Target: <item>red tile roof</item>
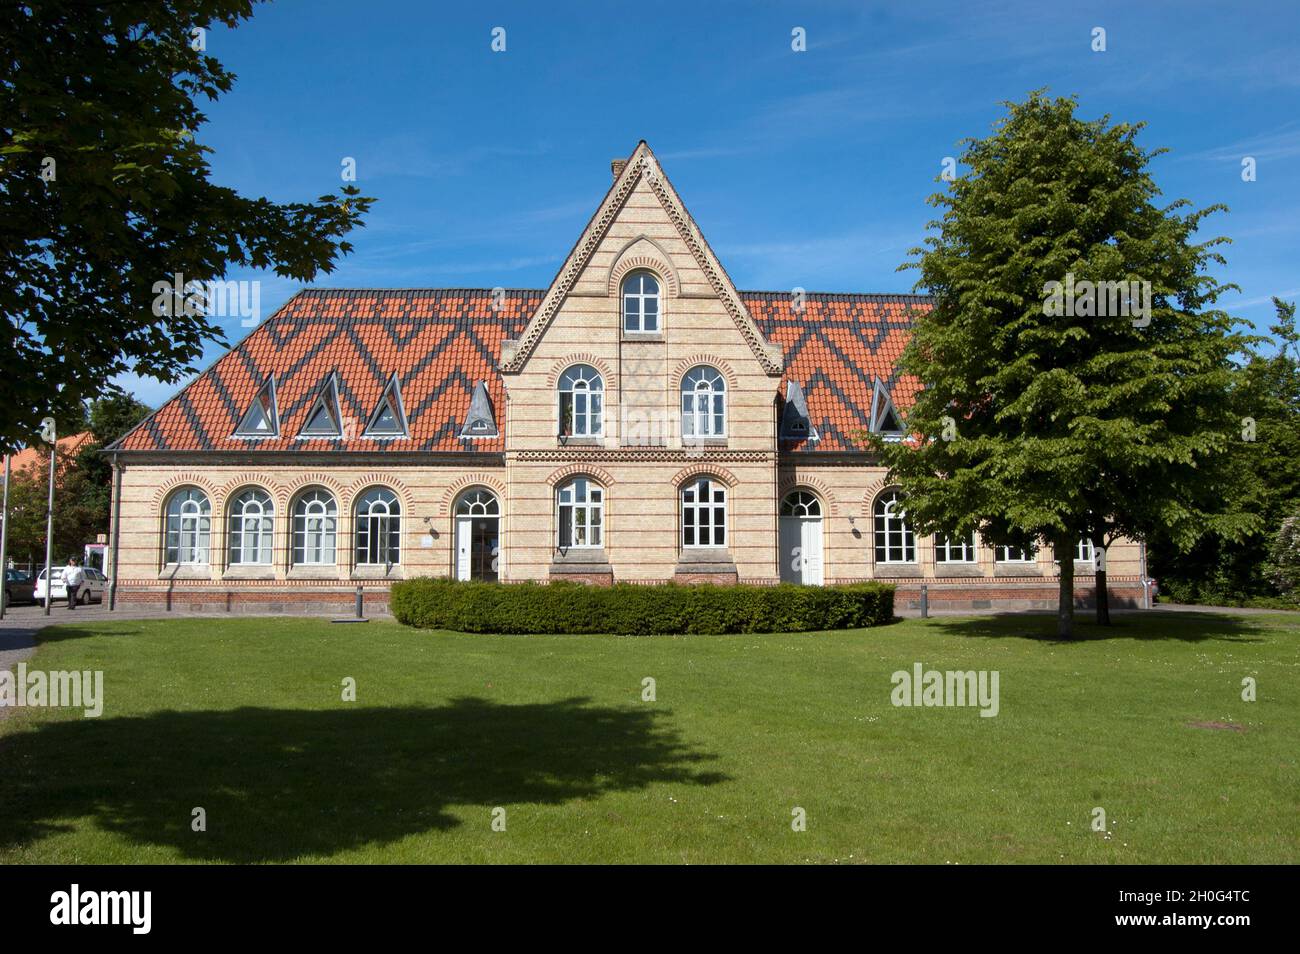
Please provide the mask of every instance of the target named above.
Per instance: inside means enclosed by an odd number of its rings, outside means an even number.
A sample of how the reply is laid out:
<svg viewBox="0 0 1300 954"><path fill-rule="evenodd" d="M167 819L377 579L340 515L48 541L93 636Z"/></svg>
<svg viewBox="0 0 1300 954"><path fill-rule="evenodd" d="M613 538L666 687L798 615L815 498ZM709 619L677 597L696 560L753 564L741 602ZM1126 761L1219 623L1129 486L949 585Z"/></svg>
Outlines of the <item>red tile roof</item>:
<svg viewBox="0 0 1300 954"><path fill-rule="evenodd" d="M517 337L545 295L544 290L506 290L500 311L494 311L490 289L380 290L305 290L299 293L114 447L126 451L278 451L289 450L501 452L503 437L469 440L458 437L477 380L486 380L499 426L503 425L504 391L495 369L503 339ZM874 377L886 382L897 406L906 406L917 389L912 381L896 379L894 367L907 337L909 308L929 308L926 298L915 296L808 294L802 312L795 311L788 292L740 292L742 299L764 335L784 348L787 378L797 379L807 395L810 417L822 440L789 447L819 451L856 449L850 432L867 426ZM338 373L340 403L346 431L344 439L296 439L324 380ZM392 373L397 372L410 436L391 440L360 436ZM254 440L233 434L260 387L274 373L281 436Z"/></svg>

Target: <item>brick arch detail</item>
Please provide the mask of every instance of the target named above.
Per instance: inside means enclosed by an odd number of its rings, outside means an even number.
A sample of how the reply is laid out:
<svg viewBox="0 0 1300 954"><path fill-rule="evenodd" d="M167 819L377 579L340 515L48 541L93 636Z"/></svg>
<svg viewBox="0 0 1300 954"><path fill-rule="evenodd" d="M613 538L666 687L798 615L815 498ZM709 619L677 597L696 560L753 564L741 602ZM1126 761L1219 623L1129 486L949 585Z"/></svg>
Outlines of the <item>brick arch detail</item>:
<svg viewBox="0 0 1300 954"><path fill-rule="evenodd" d="M782 480L778 486L778 507L787 494L795 490L804 489L814 492L821 500L825 508L825 516L835 517L840 515L839 503L837 497L825 483L820 478L805 476L791 477Z"/></svg>
<svg viewBox="0 0 1300 954"><path fill-rule="evenodd" d="M207 495L214 515L219 510L219 506L224 505L224 500L218 489L208 477L198 472L189 471L174 474L155 488L151 500L154 511L160 512L166 501L176 490L186 486L195 486Z"/></svg>
<svg viewBox="0 0 1300 954"><path fill-rule="evenodd" d="M547 478L548 484L553 488L557 487L562 483L572 477L585 476L592 478L603 487L608 487L616 483L613 475L608 471L598 466L585 463L576 463L553 471Z"/></svg>
<svg viewBox="0 0 1300 954"><path fill-rule="evenodd" d="M547 385L550 390L554 390L558 385L558 379L565 370L576 364L586 364L595 368L601 375L607 393L615 389L616 385L612 370L605 360L592 353L577 353L565 357L555 363L550 372L547 379Z"/></svg>
<svg viewBox="0 0 1300 954"><path fill-rule="evenodd" d="M697 477L706 476L720 480L730 489L736 487L738 482L734 474L727 469L713 464L705 463L698 463L684 468L676 473L672 480L673 485L679 489L686 482Z"/></svg>
<svg viewBox="0 0 1300 954"><path fill-rule="evenodd" d="M374 487L383 487L392 491L398 496L404 514L411 514L414 503L413 495L405 483L386 472L376 471L363 474L353 479L347 489L347 507L351 510L359 496L367 490Z"/></svg>
<svg viewBox="0 0 1300 954"><path fill-rule="evenodd" d="M665 287L669 297L675 298L680 295L680 280L670 258L658 242L643 233L626 243L615 256L610 268L607 281L608 294L612 297L619 296L622 279L631 271L642 269L653 272ZM637 247L644 244L650 247L642 249Z"/></svg>
<svg viewBox="0 0 1300 954"><path fill-rule="evenodd" d="M720 372L724 378L728 391L735 393L738 387L738 377L730 363L714 354L699 352L677 362L670 378L670 386L675 390L680 389L682 379L688 371L699 365L707 365L714 368Z"/></svg>
<svg viewBox="0 0 1300 954"><path fill-rule="evenodd" d="M294 498L308 487L319 486L335 495L340 515L346 513L346 488L332 475L320 471L302 474L279 486L275 493L277 507L287 514Z"/></svg>
<svg viewBox="0 0 1300 954"><path fill-rule="evenodd" d="M476 472L463 475L454 481L444 490L439 506L438 514L441 518L450 516L455 502L463 493L472 488L482 486L497 495L499 506L503 506L505 490L504 482L495 475L483 472Z"/></svg>

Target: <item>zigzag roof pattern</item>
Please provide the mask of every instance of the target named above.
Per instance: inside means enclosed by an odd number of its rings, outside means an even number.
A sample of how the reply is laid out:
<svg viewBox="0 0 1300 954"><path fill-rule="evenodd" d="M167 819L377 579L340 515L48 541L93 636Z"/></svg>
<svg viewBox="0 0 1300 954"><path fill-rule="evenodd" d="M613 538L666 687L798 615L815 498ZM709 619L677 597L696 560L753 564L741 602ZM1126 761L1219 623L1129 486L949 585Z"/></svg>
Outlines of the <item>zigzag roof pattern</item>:
<svg viewBox="0 0 1300 954"><path fill-rule="evenodd" d="M503 436L470 439L459 436L476 382L484 380L498 414L505 407L503 383L496 369L503 340L517 338L541 303L546 290L507 290L495 311L491 289L330 290L306 288L110 449L128 452L190 451L503 452ZM785 380L796 379L805 392L811 421L821 438L815 442L782 442L782 449L817 452L862 450L854 432L868 428L874 379L883 380L897 408L908 407L920 384L894 371L910 328L912 309L929 309L925 296L808 293L799 311L788 292L739 292L740 297L765 339L783 346L785 366L778 393L785 395ZM344 425L341 439L297 437L325 380L335 372ZM234 436L239 423L268 377L275 374L280 427L278 436L252 439ZM363 429L395 372L399 383L409 427L408 437L368 438Z"/></svg>

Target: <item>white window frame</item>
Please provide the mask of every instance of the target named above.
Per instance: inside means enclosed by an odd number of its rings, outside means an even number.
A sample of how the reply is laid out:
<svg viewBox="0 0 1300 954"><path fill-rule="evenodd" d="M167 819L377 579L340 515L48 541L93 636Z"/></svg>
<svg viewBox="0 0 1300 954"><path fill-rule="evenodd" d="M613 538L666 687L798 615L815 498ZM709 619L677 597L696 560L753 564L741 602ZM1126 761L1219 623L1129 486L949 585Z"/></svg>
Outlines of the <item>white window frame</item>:
<svg viewBox="0 0 1300 954"><path fill-rule="evenodd" d="M936 562L947 563L975 563L977 559L977 551L973 533L958 540L947 534L936 534L935 539L935 556ZM962 555L953 556L954 551Z"/></svg>
<svg viewBox="0 0 1300 954"><path fill-rule="evenodd" d="M167 565L208 565L210 558L211 534L211 503L206 493L196 487L189 486L177 489L168 498L164 513L164 560Z"/></svg>
<svg viewBox="0 0 1300 954"><path fill-rule="evenodd" d="M782 500L779 510L779 516L787 517L820 518L822 514L820 499L810 491L799 489L795 489L786 494Z"/></svg>
<svg viewBox="0 0 1300 954"><path fill-rule="evenodd" d="M574 549L601 549L604 545L603 510L604 506L604 488L588 477L578 475L558 487L556 493L556 548L563 551ZM567 533L569 543L564 542Z"/></svg>
<svg viewBox="0 0 1300 954"><path fill-rule="evenodd" d="M1077 542L1074 549L1074 559L1076 563L1094 564L1096 551L1091 539L1084 537Z"/></svg>
<svg viewBox="0 0 1300 954"><path fill-rule="evenodd" d="M873 539L875 560L877 564L895 564L909 565L917 563L915 532L907 525L903 495L896 490L887 490L878 496L873 506Z"/></svg>
<svg viewBox="0 0 1300 954"><path fill-rule="evenodd" d="M270 495L259 487L245 488L231 501L229 512L228 549L227 564L233 566L268 566L274 563L274 504ZM249 559L250 551L253 558Z"/></svg>
<svg viewBox="0 0 1300 954"><path fill-rule="evenodd" d="M621 310L624 332L631 334L658 334L662 332L663 325L661 284L657 276L650 272L639 269L625 276L620 284ZM651 301L655 304L654 327L647 327L645 304ZM646 291L645 285L647 281L653 284L653 291ZM629 310L629 302L636 304L636 314ZM638 284L637 290L633 291L629 289L634 282Z"/></svg>
<svg viewBox="0 0 1300 954"><path fill-rule="evenodd" d="M726 485L715 478L704 476L693 479L684 485L679 492L681 529L679 534L683 549L722 549L727 547L728 529L728 497ZM701 527L708 527L708 542L701 542ZM719 528L717 516L720 510L722 518L720 526L721 539L717 539ZM699 499L701 494L707 496L706 500ZM709 519L702 521L701 516Z"/></svg>
<svg viewBox="0 0 1300 954"><path fill-rule="evenodd" d="M562 438L598 438L603 436L603 399L604 393L603 378L595 368L584 364L575 364L566 369L560 377L557 391L558 433ZM572 425L566 432L566 394L572 409Z"/></svg>
<svg viewBox="0 0 1300 954"><path fill-rule="evenodd" d="M291 557L294 566L337 566L338 530L338 503L334 495L326 490L317 488L305 491L296 498L292 509L292 528ZM323 559L327 548L325 542L328 538L329 559ZM308 547L309 537L317 538L314 544Z"/></svg>
<svg viewBox="0 0 1300 954"><path fill-rule="evenodd" d="M370 488L358 498L355 508L353 535L354 555L357 566L395 566L401 563L401 502L397 494L388 487L379 486ZM371 559L372 555L386 557L383 559Z"/></svg>
<svg viewBox="0 0 1300 954"><path fill-rule="evenodd" d="M717 368L709 365L698 365L688 370L683 376L680 387L682 415L682 435L684 440L726 438L726 429L727 407L725 378Z"/></svg>
<svg viewBox="0 0 1300 954"><path fill-rule="evenodd" d="M995 556L995 561L999 563L1032 564L1037 563L1037 548L1033 546L1022 548L1006 545L996 547Z"/></svg>

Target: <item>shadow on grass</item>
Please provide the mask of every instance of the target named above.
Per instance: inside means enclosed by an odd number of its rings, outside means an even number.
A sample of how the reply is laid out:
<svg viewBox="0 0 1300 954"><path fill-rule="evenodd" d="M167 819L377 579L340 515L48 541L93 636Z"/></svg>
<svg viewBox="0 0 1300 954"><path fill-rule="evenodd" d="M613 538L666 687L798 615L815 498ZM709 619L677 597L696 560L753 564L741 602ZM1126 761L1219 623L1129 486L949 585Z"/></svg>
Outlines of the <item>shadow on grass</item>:
<svg viewBox="0 0 1300 954"><path fill-rule="evenodd" d="M470 805L488 831L491 807L527 803L556 804L666 782L712 785L728 777L699 769L718 757L692 750L664 720L670 713L645 709L598 707L581 698L538 704L504 705L477 698L460 698L443 707L353 708L319 711L244 708L228 711L164 712L138 717L51 721L0 740L0 848L13 847L68 828L82 817L139 845L169 846L188 859L245 863L287 861L305 854L326 856L372 843L389 843L416 833L451 829L461 823L446 810L451 806ZM198 805L206 810L207 832L191 832L191 812Z"/></svg>
<svg viewBox="0 0 1300 954"><path fill-rule="evenodd" d="M1092 613L1076 614L1074 624L1075 642L1121 639L1148 640L1262 642L1255 622L1245 617L1207 613L1171 612L1149 610L1138 613L1113 613L1111 626L1100 626L1093 622ZM1000 613L987 616L954 618L934 617L927 621L928 627L946 635L977 638L1017 638L1057 641L1055 613Z"/></svg>

